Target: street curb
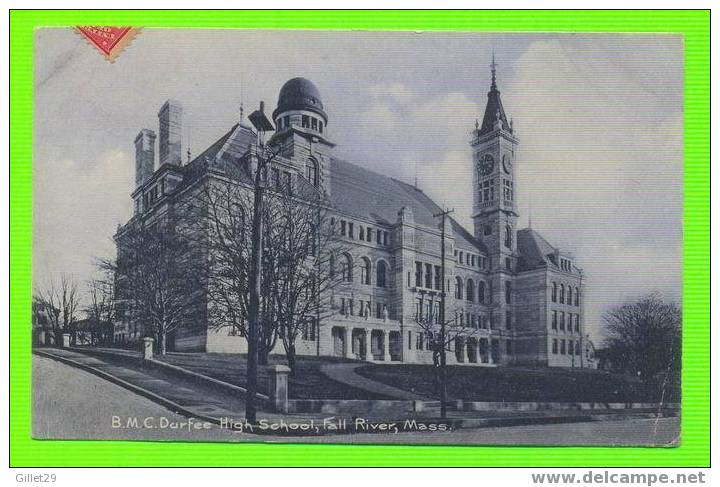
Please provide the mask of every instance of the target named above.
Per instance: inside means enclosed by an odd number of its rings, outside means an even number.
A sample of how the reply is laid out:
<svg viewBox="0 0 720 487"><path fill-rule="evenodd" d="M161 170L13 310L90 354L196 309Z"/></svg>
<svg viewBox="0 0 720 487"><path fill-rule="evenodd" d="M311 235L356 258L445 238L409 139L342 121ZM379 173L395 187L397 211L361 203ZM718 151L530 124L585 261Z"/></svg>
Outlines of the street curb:
<svg viewBox="0 0 720 487"><path fill-rule="evenodd" d="M351 435L356 433L389 434L388 431L372 427L372 425L386 425L390 423L403 424L407 422L416 425L430 426L445 425L450 430L518 426L522 425L563 424L600 421L612 419L616 420L658 417L657 413L637 413L628 415L602 415L543 417L539 416L520 418L475 418L461 419L408 418L401 420L375 421L366 421L366 427L358 429L351 423L352 428L344 430L321 429L312 431L299 429L282 431L269 429L261 429L260 425L247 425L243 419L233 419L240 427L227 427L231 431L239 431L260 436L299 437L310 437L336 435ZM228 425L225 420L193 412L170 400L141 387L137 386L91 366L41 350L33 350L34 354L78 368L138 394L165 407L171 411L186 417L199 419L217 425ZM418 431L414 428L409 429L401 428L398 432ZM663 414L659 417L677 416L675 414ZM291 417L284 422L292 423ZM633 416L628 418L623 416Z"/></svg>

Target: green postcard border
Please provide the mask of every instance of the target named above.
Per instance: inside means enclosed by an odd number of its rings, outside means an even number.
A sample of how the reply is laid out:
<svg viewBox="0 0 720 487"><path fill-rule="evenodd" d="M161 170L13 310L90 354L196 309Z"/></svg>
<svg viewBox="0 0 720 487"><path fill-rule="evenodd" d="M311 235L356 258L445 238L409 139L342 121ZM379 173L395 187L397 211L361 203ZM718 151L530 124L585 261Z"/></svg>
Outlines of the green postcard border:
<svg viewBox="0 0 720 487"><path fill-rule="evenodd" d="M689 11L128 11L28 11L10 12L10 402L10 465L17 466L414 466L710 466L710 245L710 11ZM126 441L66 441L34 440L30 438L31 318L32 191L33 31L37 26L126 25L150 27L251 28L486 31L491 32L597 32L668 33L683 34L686 51L685 92L684 291L682 437L678 448L587 447L487 447L330 445L130 442Z"/></svg>

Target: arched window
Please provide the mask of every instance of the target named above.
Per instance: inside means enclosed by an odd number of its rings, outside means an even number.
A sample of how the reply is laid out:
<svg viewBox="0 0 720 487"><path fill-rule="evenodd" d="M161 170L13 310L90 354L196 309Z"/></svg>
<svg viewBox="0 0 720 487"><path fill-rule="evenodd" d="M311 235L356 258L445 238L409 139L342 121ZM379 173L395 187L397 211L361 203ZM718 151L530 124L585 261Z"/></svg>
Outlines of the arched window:
<svg viewBox="0 0 720 487"><path fill-rule="evenodd" d="M505 232L505 246L508 248L512 248L513 240L512 229L510 225L506 225Z"/></svg>
<svg viewBox="0 0 720 487"><path fill-rule="evenodd" d="M342 277L343 281L348 282L352 282L352 259L350 255L344 253L342 260Z"/></svg>
<svg viewBox="0 0 720 487"><path fill-rule="evenodd" d="M466 284L466 297L467 301L473 302L475 297L474 281L472 279L468 279L468 280Z"/></svg>
<svg viewBox="0 0 720 487"><path fill-rule="evenodd" d="M552 282L552 287L551 298L552 302L557 302L557 284L554 282Z"/></svg>
<svg viewBox="0 0 720 487"><path fill-rule="evenodd" d="M306 163L306 179L314 186L318 186L319 181L318 180L318 165L317 161L313 158L309 158Z"/></svg>
<svg viewBox="0 0 720 487"><path fill-rule="evenodd" d="M565 288L564 284L561 284L560 287L559 303L564 304L565 300Z"/></svg>
<svg viewBox="0 0 720 487"><path fill-rule="evenodd" d="M480 280L478 284L478 302L481 304L485 303L485 281Z"/></svg>
<svg viewBox="0 0 720 487"><path fill-rule="evenodd" d="M575 306L579 306L579 289L577 286L575 289L575 293L574 304Z"/></svg>
<svg viewBox="0 0 720 487"><path fill-rule="evenodd" d="M455 298L458 299L462 299L463 291L463 285L462 280L460 277L456 277L455 290Z"/></svg>
<svg viewBox="0 0 720 487"><path fill-rule="evenodd" d="M378 287L386 287L387 271L387 263L381 259L377 264L376 274L377 272L376 281Z"/></svg>
<svg viewBox="0 0 720 487"><path fill-rule="evenodd" d="M361 283L364 284L369 285L371 281L370 277L371 275L371 264L369 259L365 257L361 257Z"/></svg>

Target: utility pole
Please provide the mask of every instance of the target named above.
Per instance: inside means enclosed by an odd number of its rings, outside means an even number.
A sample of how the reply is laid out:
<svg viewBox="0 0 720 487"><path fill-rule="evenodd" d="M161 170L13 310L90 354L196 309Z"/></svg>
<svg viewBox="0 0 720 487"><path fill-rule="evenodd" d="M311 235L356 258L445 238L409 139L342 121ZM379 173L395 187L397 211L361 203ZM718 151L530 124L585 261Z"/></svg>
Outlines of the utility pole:
<svg viewBox="0 0 720 487"><path fill-rule="evenodd" d="M248 351L246 389L246 421L251 424L256 424L256 404L258 365L258 338L260 315L260 299L262 278L263 222L264 193L266 181L264 174L269 161L265 149L263 140L265 132L274 129L271 123L264 114L264 104L261 100L259 109L248 117L257 131L257 142L254 153L250 157L257 157L256 172L254 176L254 197L251 251L251 262L249 280L249 286L250 292L248 310Z"/></svg>
<svg viewBox="0 0 720 487"><path fill-rule="evenodd" d="M446 223L446 216L455 211L452 209L447 209L433 215L435 217L441 217L441 293L440 297L441 301L439 313L440 327L440 400L441 418L445 419L447 416L447 381L446 358L446 336L445 319L446 297L446 273L445 256L446 252L445 245Z"/></svg>

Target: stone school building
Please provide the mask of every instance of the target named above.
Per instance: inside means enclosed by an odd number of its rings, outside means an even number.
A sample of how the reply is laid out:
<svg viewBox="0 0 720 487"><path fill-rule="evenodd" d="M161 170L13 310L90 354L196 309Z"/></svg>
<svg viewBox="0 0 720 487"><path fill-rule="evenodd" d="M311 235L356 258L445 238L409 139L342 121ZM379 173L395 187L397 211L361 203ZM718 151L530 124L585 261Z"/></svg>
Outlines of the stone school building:
<svg viewBox="0 0 720 487"><path fill-rule="evenodd" d="M333 156L331 108L324 105L318 88L306 78L294 78L283 84L272 118L276 129L267 144L282 146L282 156L273 161L273 169L286 185L312 184L325 190L332 204L337 230L349 249L342 262L344 286L333 294L333 313L305 331L297 344L297 354L346 357L388 363L433 363L427 333L418 326L418 317L439 315L441 279L441 251L440 208L422 189L364 168L362 161L346 161ZM504 110L493 67L485 112L473 129L467 161L473 168L473 229L466 229L449 217L446 224L447 317L451 314L471 332L449 344L448 363L481 366L494 366L513 363L582 368L588 341L584 329L582 272L569 254L530 228L517 229L518 214L516 177L518 138ZM178 101L168 100L159 111L158 158L155 131L142 128L136 139L136 188L132 194L136 211L129 224L140 219L150 219L177 204L206 179L216 177L224 163L242 164L257 135L242 120L196 158L183 161L182 106ZM245 338L224 330L196 324L173 335L170 346L176 350L237 353L247 351ZM142 329L122 317L115 326L115 340L128 343L142 338ZM283 353L280 342L274 352Z"/></svg>

